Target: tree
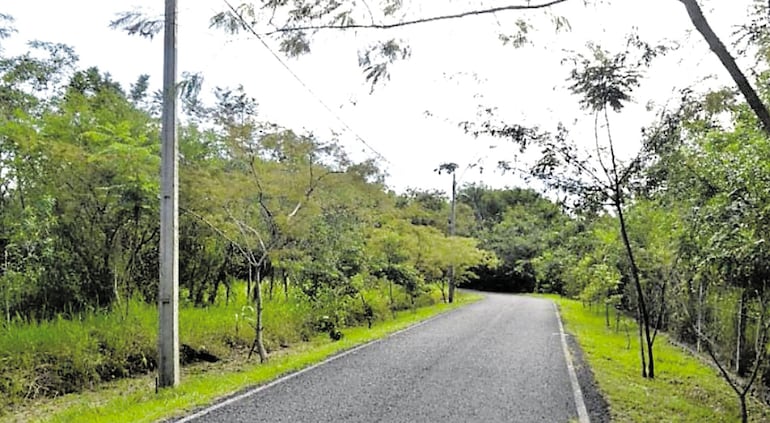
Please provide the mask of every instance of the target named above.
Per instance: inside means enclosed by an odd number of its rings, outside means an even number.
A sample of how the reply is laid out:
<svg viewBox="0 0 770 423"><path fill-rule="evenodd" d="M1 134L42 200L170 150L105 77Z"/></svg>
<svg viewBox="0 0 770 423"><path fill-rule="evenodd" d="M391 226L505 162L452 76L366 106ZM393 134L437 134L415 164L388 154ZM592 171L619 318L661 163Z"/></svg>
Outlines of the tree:
<svg viewBox="0 0 770 423"><path fill-rule="evenodd" d="M582 154L575 144L569 141L567 129L560 124L556 134L543 133L537 128L527 128L517 125L485 123L472 131L509 139L524 148L534 144L542 150L542 156L532 169L533 174L544 181L551 187L575 196L579 202L595 210L608 206L614 211L625 250L630 276L635 288L642 352L642 376L653 378L655 373L651 314L646 300L637 260L632 245L625 213L629 196L629 182L639 170L642 162L641 154L624 163L616 156L610 123L610 109L619 113L631 96L632 90L638 86L642 68L648 65L657 55L665 53L666 46L650 46L632 35L628 39L628 45L636 50L636 54L630 49L620 54L612 54L594 45L589 46L592 55L587 57L580 55L574 59L576 67L571 73L571 91L580 97L581 107L594 115L594 154ZM606 132L603 147L600 135L601 122Z"/></svg>
<svg viewBox="0 0 770 423"><path fill-rule="evenodd" d="M739 67L734 59L721 40L712 29L696 0L679 0L685 7L693 25L704 38L712 51L717 57L728 72L756 116L766 135L770 136L770 112L760 98L757 93Z"/></svg>
<svg viewBox="0 0 770 423"><path fill-rule="evenodd" d="M217 105L210 111L226 147L229 160L225 161L216 181L221 181L221 177L229 178L229 190L215 185L208 189L208 197L218 199L220 210L207 217L200 211L188 210L213 228L238 250L248 265L249 288L251 284L252 275L256 275L253 293L256 314L255 335L252 351L257 351L262 362L268 358L263 341L263 304L262 279L273 254L289 245L298 235L311 213L312 199L318 189L330 176L343 173L349 163L343 151L334 143L321 143L311 136L299 136L291 131L279 129L273 125L261 123L256 119L257 103L240 88L233 90L216 88Z"/></svg>
<svg viewBox="0 0 770 423"><path fill-rule="evenodd" d="M570 220L561 211L558 206L532 190L518 189L498 190L476 186L467 186L461 189L459 197L462 202L473 204L477 221L476 228L472 233L480 242L481 247L495 253L500 260L500 264L493 269L485 268L477 268L478 280L470 282L469 286L479 289L489 289L498 291L532 292L547 285L544 275L539 275L535 268L534 260L545 252L558 247L563 241L559 236Z"/></svg>
<svg viewBox="0 0 770 423"><path fill-rule="evenodd" d="M770 176L766 162L770 154L768 139L751 121L751 113L746 105L739 105L729 112L734 122L734 130L690 126L694 143L679 148L684 165L670 180L686 182L671 185L671 193L687 201L683 219L687 223L688 235L684 244L684 255L689 264L687 281L699 281L699 291L696 298L682 298L687 305L689 328L701 342L741 402L742 421L747 421L746 396L767 362L766 347L768 333L767 284L770 273L767 242L764 236L767 232L766 205L768 201L766 187L770 182ZM727 371L731 362L737 376Z"/></svg>
<svg viewBox="0 0 770 423"><path fill-rule="evenodd" d="M82 310L88 307L107 307L134 293L145 292L141 282L148 273L145 263L151 262L152 241L158 230L147 218L152 198L157 195L157 186L153 182L154 166L157 162L157 147L150 142L156 131L146 115L132 106L115 83L95 69L75 72L62 88L56 81L63 79L61 74L45 83L49 91L62 93L26 114L17 110L14 124L2 125L4 176L8 178L2 200L10 206L2 209L7 239L15 239L25 227L11 222L26 219L37 222L50 235L41 237L41 241L50 238L46 248L35 250L48 251L46 260L37 263L47 271L39 273L27 264L16 263L13 253L5 255L14 270L30 278L27 294L17 305L20 309L36 310L45 305L41 318L67 309Z"/></svg>

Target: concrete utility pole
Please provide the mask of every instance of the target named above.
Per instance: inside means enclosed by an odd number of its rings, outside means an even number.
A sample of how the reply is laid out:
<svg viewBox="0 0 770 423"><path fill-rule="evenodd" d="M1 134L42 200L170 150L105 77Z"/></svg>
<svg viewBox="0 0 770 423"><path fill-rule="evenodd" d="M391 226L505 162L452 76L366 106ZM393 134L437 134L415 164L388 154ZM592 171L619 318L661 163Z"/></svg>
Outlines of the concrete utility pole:
<svg viewBox="0 0 770 423"><path fill-rule="evenodd" d="M455 237L456 219L456 170L452 170L452 196L451 201L450 224L450 236ZM448 299L449 303L452 303L454 299L455 287L455 267L453 263L450 268L449 291L448 295Z"/></svg>
<svg viewBox="0 0 770 423"><path fill-rule="evenodd" d="M178 154L176 123L176 89L177 69L176 62L177 4L176 0L165 0L164 76L163 97L161 162L160 249L159 312L159 336L158 340L159 358L158 387L172 387L178 385L180 381L178 323L178 183L177 158Z"/></svg>
<svg viewBox="0 0 770 423"><path fill-rule="evenodd" d="M455 236L455 222L456 218L455 214L456 196L456 172L459 166L455 163L442 163L434 171L440 174L447 172L452 174L452 183L451 206L449 224L450 236ZM455 265L452 263L449 270L449 290L447 299L449 303L452 303L454 299L455 287Z"/></svg>

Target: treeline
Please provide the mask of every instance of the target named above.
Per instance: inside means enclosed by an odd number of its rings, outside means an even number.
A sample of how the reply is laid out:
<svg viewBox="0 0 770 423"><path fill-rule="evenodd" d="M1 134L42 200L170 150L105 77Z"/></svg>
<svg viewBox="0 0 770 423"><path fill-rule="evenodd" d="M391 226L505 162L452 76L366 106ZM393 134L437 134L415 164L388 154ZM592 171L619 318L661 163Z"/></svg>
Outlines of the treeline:
<svg viewBox="0 0 770 423"><path fill-rule="evenodd" d="M202 104L197 91L184 97L185 120L180 127L180 279L186 301L199 307L214 302L219 294L227 296L235 279L295 286L313 298L330 289L344 295L354 295L363 284L379 279L401 285L418 297L430 283L440 285L453 264L463 278L468 268L491 259L471 239L445 236L446 216L408 196L399 196L385 189L383 176L373 161L353 163L334 140L322 140L258 120L256 101L239 89L215 88L213 105ZM0 188L0 232L1 280L4 321L45 319L61 314L108 308L136 297L154 303L157 294L159 225L158 220L159 129L156 98L148 92L148 77L142 77L126 91L98 69L78 70L75 52L62 45L34 43L28 55L1 58L0 134L2 177Z"/></svg>
<svg viewBox="0 0 770 423"><path fill-rule="evenodd" d="M544 292L555 292L581 300L605 314L607 326L618 330L615 311L635 317L639 323L638 335L642 346L646 344L642 331L645 326L640 309L640 297L634 282L634 271L638 276L652 340L659 331L667 331L672 338L711 358L724 372L725 377L743 401L749 392L756 391L766 400L770 377L767 365L768 319L768 281L770 277L769 216L770 142L744 104L729 102L712 111L713 96L690 100L677 115L660 122L663 135L649 140L642 151L646 164L622 189L625 197L622 208L628 240L624 241L618 213L604 208L600 202L589 202L586 208L573 209L573 219L565 220L552 237L559 240L530 262L537 276L534 289ZM665 363L657 371L665 373Z"/></svg>

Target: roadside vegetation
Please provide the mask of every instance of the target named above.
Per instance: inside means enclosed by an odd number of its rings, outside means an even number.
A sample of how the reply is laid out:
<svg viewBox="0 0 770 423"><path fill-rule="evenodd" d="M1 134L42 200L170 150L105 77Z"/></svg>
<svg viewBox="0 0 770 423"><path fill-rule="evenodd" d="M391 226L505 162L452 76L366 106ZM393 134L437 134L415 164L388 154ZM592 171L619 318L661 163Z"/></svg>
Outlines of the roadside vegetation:
<svg viewBox="0 0 770 423"><path fill-rule="evenodd" d="M100 383L122 378L147 374L155 369L158 313L155 305L133 300L127 307L111 312L84 313L73 319L61 317L33 324L17 323L7 327L0 338L0 346L6 405L11 405L23 398L54 397L93 388ZM409 295L399 286L395 292L395 304L389 304L387 287L383 284L380 289L373 288L362 292L372 298L365 310L361 302L351 301L344 305L324 310L300 292L290 292L286 298L282 295L265 300L265 347L270 354L307 342L321 334L336 341L346 328L372 324L392 319L397 312L430 306L441 302L441 294L435 289L418 298L413 306ZM181 359L183 364L210 363L241 358L248 355L254 338L254 311L250 300L242 294L233 297L227 305L223 302L205 307L183 306L180 311L180 325ZM245 284L237 284L237 293L245 292Z"/></svg>
<svg viewBox="0 0 770 423"><path fill-rule="evenodd" d="M770 100L770 17L767 2L755 2L745 25L737 28L733 55L712 32L696 0L680 0L692 22L733 77L736 87L710 88L695 82L669 99L656 99L647 106L656 116L632 139L620 138L614 128L649 74L677 46L627 33L619 47L592 43L567 55L569 90L585 113L564 119L593 123L590 133L573 131L563 122L551 128L506 121L493 105L482 105L474 121L458 123L468 134L508 141L537 158L526 164L513 157L496 157L499 169L538 181L551 197L533 190L456 183L456 176L479 163L426 163L453 174L451 200L441 191L409 189L399 194L388 189L380 157L354 161L335 139L284 128L260 118L258 101L241 86L208 88L198 74L185 73L180 87L180 269L183 355L185 362L270 362L289 347L308 348L322 335L330 352L345 347L352 326L376 329L378 323L450 300L451 281L481 289L560 294L585 304L561 301L567 322L582 342L619 421L658 419L710 420L713 412L727 420L765 419L770 387L770 243L770 116L766 105ZM0 404L3 412L137 376L144 382L155 367L154 334L158 271L158 141L160 99L146 74L124 88L102 69L80 69L74 49L57 43L31 42L25 55L0 55L0 373ZM313 33L301 29L303 21L345 27L355 2L332 2L327 9L300 2L272 2L261 11L244 4L213 16L211 24L231 34L251 30L260 13L291 17L280 36L282 49L293 56L308 52ZM359 59L371 84L387 80L389 63L409 58L410 50L394 40L371 45ZM112 24L134 34L159 30L158 22L130 13ZM14 33L12 17L0 13L0 42ZM518 21L519 36L499 39L520 46L528 43L526 21ZM381 11L385 20L401 9L402 2L387 1ZM688 348L709 359L715 370L682 353ZM182 408L213 398L213 394L183 401ZM754 54L754 66L744 74L735 61L748 62ZM557 27L569 27L564 17L550 16ZM251 382L240 380L222 385L235 389ZM176 398L165 391L153 401ZM179 390L195 396L195 385Z"/></svg>
<svg viewBox="0 0 770 423"><path fill-rule="evenodd" d="M112 381L90 387L79 393L52 398L38 398L11 408L11 412L0 416L0 421L99 422L150 422L190 412L196 408L207 405L220 398L267 382L283 375L296 371L363 343L377 339L426 319L477 300L480 296L461 292L453 304L438 303L393 314L389 312L380 314L370 329L367 325L342 328L343 338L338 341L331 339L327 333L316 333L307 340L285 344L278 350L270 350L271 360L266 363L245 359L248 351L245 343L250 341L249 337L243 337L244 345L241 349L233 349L222 343L223 339L238 338L231 308L215 307L204 313L186 308L181 317L189 323L182 330L182 340L197 345L205 341L209 351L223 354L216 363L201 361L188 364L182 368L183 385L173 390L154 391L154 375L150 374ZM306 317L286 310L279 317L301 319ZM149 308L146 312L148 321L157 316L157 311ZM96 322L90 322L94 329L107 329ZM272 334L267 334L268 346L276 339ZM147 333L147 337L156 332L154 323ZM85 322L72 331L88 326L89 322ZM294 337L294 331L286 331L285 336ZM267 322L276 322L268 317ZM196 320L194 313L200 314Z"/></svg>
<svg viewBox="0 0 770 423"><path fill-rule="evenodd" d="M259 120L258 103L239 87L212 87L211 104L203 103L200 86L189 80L182 90L183 116L180 128L180 333L182 361L186 364L231 360L269 362L272 355L322 336L343 343L346 328L368 326L448 300L448 274L461 283L473 275L472 267L496 267L497 259L465 231L448 237L449 205L442 194L416 190L398 194L389 190L376 160L353 161L334 139L321 139ZM146 75L126 89L97 68L79 69L77 55L70 47L48 42L30 42L28 54L0 58L0 415L30 407L35 401L75 394L120 379L147 375L157 368L158 239L159 97L150 92ZM0 40L13 34L13 18L0 14Z"/></svg>
<svg viewBox="0 0 770 423"><path fill-rule="evenodd" d="M665 421L670 422L735 422L741 414L740 405L735 399L735 395L708 357L694 354L681 346L671 343L669 337L663 333L655 348L658 359L664 369L654 381L638 377L639 338L635 336L636 323L625 316L616 317L613 310L611 318L612 324L607 327L603 308L556 296L549 295L558 305L568 333L574 335L584 354L586 364L590 366L602 395L608 401L613 422ZM758 422L767 421L770 417L770 408L757 397L753 397L748 401L750 421Z"/></svg>

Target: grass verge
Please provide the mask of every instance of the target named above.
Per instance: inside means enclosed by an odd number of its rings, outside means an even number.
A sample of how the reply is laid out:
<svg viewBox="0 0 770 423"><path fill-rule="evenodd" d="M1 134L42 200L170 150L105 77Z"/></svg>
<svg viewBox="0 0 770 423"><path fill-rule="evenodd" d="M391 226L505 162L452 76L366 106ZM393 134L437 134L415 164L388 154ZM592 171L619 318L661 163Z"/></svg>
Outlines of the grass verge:
<svg viewBox="0 0 770 423"><path fill-rule="evenodd" d="M660 334L655 344L656 379L652 380L641 378L639 343L636 324L633 320L622 318L616 329L614 317L610 328L606 326L604 312L595 311L583 306L581 302L553 296L547 296L559 305L566 330L576 337L587 362L593 370L598 387L609 404L613 422L731 422L740 421L740 408L738 398L716 370L697 357L670 342L666 334ZM753 398L750 403L749 420L759 422L770 421L770 409Z"/></svg>
<svg viewBox="0 0 770 423"><path fill-rule="evenodd" d="M182 415L196 408L209 404L218 399L248 388L260 385L323 360L350 348L375 340L447 311L480 299L479 295L461 293L453 305L437 304L412 311L403 311L395 318L377 323L370 329L363 327L343 329L344 339L332 343L327 336L320 335L305 343L274 353L268 363L261 365L254 362L235 360L209 365L199 365L183 368L181 385L174 389L165 389L156 394L154 390L154 375L137 378L121 380L101 386L93 390L52 399L37 400L3 417L1 421L94 422L150 422Z"/></svg>

